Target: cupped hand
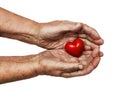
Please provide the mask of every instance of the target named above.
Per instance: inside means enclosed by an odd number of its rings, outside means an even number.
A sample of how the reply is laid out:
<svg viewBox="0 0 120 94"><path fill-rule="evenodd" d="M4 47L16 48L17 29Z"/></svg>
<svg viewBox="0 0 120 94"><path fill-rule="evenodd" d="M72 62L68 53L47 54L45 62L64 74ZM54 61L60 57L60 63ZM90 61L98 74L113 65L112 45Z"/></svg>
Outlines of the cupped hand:
<svg viewBox="0 0 120 94"><path fill-rule="evenodd" d="M52 21L54 22L44 23L39 24L40 29L39 29L35 35L36 39L38 40L38 44L37 45L47 49L51 49L60 48L64 47L65 43L70 40L70 41L75 39L79 37L80 38L86 39L97 45L101 45L103 44L103 40L97 32L96 30L91 27L88 26L88 25L81 23L66 21Z"/></svg>
<svg viewBox="0 0 120 94"><path fill-rule="evenodd" d="M99 51L95 50L96 56L93 57L93 53L92 46L93 48L98 45L96 45L91 42L90 42L85 39L83 40L85 44L85 49L82 54L82 56L78 57L80 58L74 57L72 56L67 53L66 52L65 50L61 48L62 49L54 49L45 51L41 53L40 52L40 57L42 57L41 63L40 61L39 63L41 67L42 68L38 68L38 69L41 73L42 74L50 75L55 76L68 77L72 77L85 75L91 72L96 68L99 63L100 59L103 55L103 53Z"/></svg>
<svg viewBox="0 0 120 94"><path fill-rule="evenodd" d="M91 55L91 51L89 51L83 52L83 55L79 58L78 58L71 56L68 54L62 49L56 49L52 50L48 50L39 54L41 58L42 55L42 59L39 63L39 67L40 66L37 70L39 74L48 75L63 77L72 77L85 75L89 73L96 68L96 67L99 63L100 59L100 56L94 57L94 59Z"/></svg>

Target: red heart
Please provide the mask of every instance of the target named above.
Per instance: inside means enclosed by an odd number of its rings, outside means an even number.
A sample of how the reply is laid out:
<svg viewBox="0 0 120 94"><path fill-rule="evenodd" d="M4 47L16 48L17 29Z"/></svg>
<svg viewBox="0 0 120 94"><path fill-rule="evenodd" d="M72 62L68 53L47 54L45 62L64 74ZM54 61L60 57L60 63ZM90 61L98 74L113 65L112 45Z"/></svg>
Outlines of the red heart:
<svg viewBox="0 0 120 94"><path fill-rule="evenodd" d="M78 38L76 39L72 42L67 42L65 46L65 48L66 52L67 52L71 55L75 57L80 57L84 49L84 42L80 39Z"/></svg>

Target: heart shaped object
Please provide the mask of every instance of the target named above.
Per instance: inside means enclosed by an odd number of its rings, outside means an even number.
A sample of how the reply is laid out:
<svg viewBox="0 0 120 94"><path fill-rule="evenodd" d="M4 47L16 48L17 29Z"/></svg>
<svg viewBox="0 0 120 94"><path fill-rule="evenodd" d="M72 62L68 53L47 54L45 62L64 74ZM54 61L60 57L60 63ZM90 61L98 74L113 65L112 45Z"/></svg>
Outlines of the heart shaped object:
<svg viewBox="0 0 120 94"><path fill-rule="evenodd" d="M75 57L80 57L84 49L84 42L80 39L78 38L76 39L72 42L68 42L66 43L65 48L66 52Z"/></svg>

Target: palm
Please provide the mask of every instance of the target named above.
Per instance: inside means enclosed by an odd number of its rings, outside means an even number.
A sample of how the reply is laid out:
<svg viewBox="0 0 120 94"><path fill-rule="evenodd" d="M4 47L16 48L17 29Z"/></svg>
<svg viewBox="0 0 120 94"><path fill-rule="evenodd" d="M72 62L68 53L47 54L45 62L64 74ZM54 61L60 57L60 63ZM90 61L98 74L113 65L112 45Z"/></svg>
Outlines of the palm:
<svg viewBox="0 0 120 94"><path fill-rule="evenodd" d="M76 63L74 62L78 63L78 62L83 65L85 65L85 66L89 64L93 58L91 55L92 51L89 51L89 53L85 53L88 51L84 51L81 57L77 58L70 55L63 50L65 49L56 49L52 50L47 50L47 52L48 52L58 61L59 60L63 62L64 62L68 63L66 62L71 63Z"/></svg>
<svg viewBox="0 0 120 94"><path fill-rule="evenodd" d="M76 34L69 32L70 33L60 35L60 33L58 37L57 35L57 38L53 38L54 40L47 38L49 39L45 39L42 43L43 43L44 46L45 44L46 48L51 49L64 49L64 47L66 43L66 42L71 41L72 41L77 38L77 34ZM91 54L94 58L99 52L99 46L91 42L84 38L80 38L84 41L85 46L85 50L93 51L91 53L93 54ZM52 34L51 35L52 37Z"/></svg>
<svg viewBox="0 0 120 94"><path fill-rule="evenodd" d="M76 37L77 39L77 35L73 34L75 33L70 33L70 32L66 34L61 34L63 33L59 34L60 33L56 34L52 34L52 31L50 34L50 31L48 36L46 35L47 36L42 35L41 38L42 36L42 42L40 42L40 46L41 45L45 48L49 49L62 48L63 48L66 42L70 40L70 41L75 39Z"/></svg>

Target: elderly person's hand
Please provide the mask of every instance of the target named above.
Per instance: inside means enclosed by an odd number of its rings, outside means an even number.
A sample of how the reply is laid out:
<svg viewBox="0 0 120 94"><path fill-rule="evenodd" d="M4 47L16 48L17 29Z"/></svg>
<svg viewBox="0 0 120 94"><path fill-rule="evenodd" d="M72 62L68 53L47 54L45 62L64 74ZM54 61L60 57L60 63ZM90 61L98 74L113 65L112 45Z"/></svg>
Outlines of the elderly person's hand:
<svg viewBox="0 0 120 94"><path fill-rule="evenodd" d="M69 40L72 40L78 37L80 38L84 38L98 45L102 45L103 44L103 40L102 39L95 29L92 28L86 25L86 24L74 22L66 21L54 21L52 22L44 23L40 23L39 26L40 28L35 32L34 33L34 38L35 36L38 41L39 41L37 45L41 46L48 49L57 48L63 47L65 42Z"/></svg>
<svg viewBox="0 0 120 94"><path fill-rule="evenodd" d="M48 50L43 52L39 54L42 59L40 63L39 64L41 68L38 68L38 70L44 74L49 75L65 77L72 77L85 75L91 72L96 68L99 63L101 58L103 55L103 53L102 52L96 53L98 54L94 57L92 56L93 52L93 50L91 49L89 49L98 45L92 44L94 43L87 41L89 40L84 39L83 42L84 40L85 45L87 45L83 53L79 58L75 57L72 56L65 52L65 50L63 48L59 49Z"/></svg>

